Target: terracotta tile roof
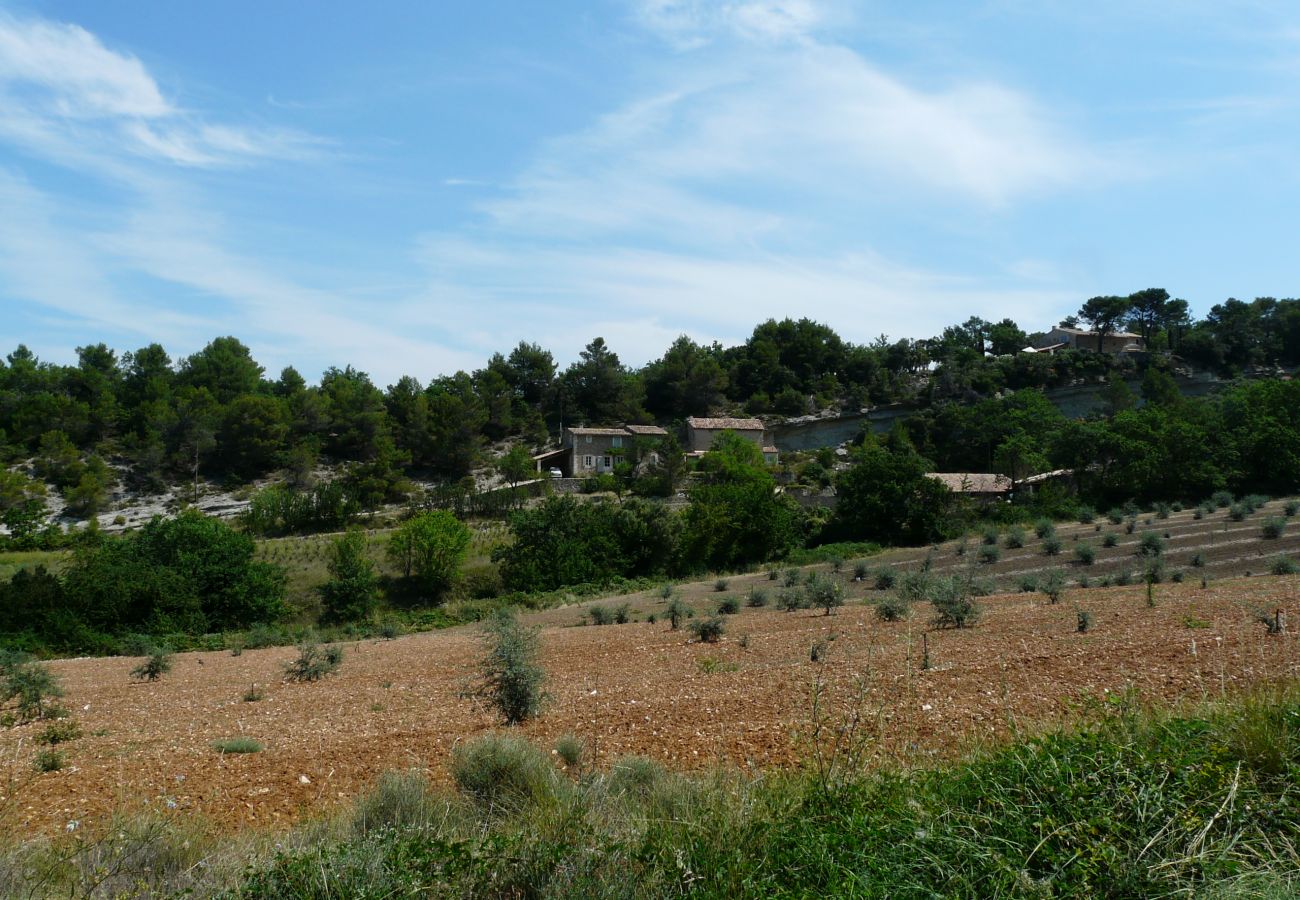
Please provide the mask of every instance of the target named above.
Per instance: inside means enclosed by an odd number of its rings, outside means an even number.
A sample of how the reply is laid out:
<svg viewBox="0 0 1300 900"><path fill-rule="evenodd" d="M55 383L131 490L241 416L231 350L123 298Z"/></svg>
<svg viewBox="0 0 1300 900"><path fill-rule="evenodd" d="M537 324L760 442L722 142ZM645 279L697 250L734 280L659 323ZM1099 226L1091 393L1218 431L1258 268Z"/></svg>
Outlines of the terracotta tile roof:
<svg viewBox="0 0 1300 900"><path fill-rule="evenodd" d="M955 493L1002 493L1010 491L1012 487L1011 479L1004 475L987 473L927 473L927 477L940 481Z"/></svg>
<svg viewBox="0 0 1300 900"><path fill-rule="evenodd" d="M713 418L689 417L686 421L689 426L699 429L714 430L727 429L741 431L763 430L764 426L761 420L753 418Z"/></svg>

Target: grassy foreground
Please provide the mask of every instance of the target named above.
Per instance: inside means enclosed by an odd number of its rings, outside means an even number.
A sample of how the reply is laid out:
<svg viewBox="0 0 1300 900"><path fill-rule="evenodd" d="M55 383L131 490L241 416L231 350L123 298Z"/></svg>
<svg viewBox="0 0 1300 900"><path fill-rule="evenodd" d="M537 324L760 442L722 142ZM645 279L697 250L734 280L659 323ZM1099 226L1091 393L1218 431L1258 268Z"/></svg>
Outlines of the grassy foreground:
<svg viewBox="0 0 1300 900"><path fill-rule="evenodd" d="M1080 729L1027 739L936 769L851 772L852 748L840 723L827 723L826 741L809 747L812 764L801 774L751 778L734 773L693 778L672 774L646 759L624 759L599 772L584 769L579 742L567 741L553 755L514 737L494 737L460 748L452 766L456 789L435 789L416 773L390 773L351 808L283 835L210 838L176 819L118 821L99 838L68 836L47 844L13 845L0 858L0 891L4 896L221 894L249 898L348 898L430 896L565 897L749 896L972 897L1294 897L1300 893L1300 691L1291 686L1177 715L1142 710L1130 697L1103 703Z"/></svg>

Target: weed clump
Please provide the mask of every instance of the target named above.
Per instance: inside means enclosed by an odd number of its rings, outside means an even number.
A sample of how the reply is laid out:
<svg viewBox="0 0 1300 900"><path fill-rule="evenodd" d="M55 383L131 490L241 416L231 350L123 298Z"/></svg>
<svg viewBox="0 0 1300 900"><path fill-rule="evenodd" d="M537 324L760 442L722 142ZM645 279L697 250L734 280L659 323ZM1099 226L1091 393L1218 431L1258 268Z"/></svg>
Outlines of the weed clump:
<svg viewBox="0 0 1300 900"><path fill-rule="evenodd" d="M66 764L66 757L61 751L50 749L45 749L37 752L33 760L34 768L41 773L47 773L61 770Z"/></svg>
<svg viewBox="0 0 1300 900"><path fill-rule="evenodd" d="M453 752L450 769L453 781L462 792L491 810L514 810L541 801L553 795L556 787L556 772L546 755L523 738L506 735L487 735L475 741L458 746Z"/></svg>
<svg viewBox="0 0 1300 900"><path fill-rule="evenodd" d="M853 573L853 580L857 582L862 582L867 579L869 572L869 565L864 561L859 561L854 564Z"/></svg>
<svg viewBox="0 0 1300 900"><path fill-rule="evenodd" d="M360 837L387 829L409 829L426 827L434 818L439 804L438 799L426 777L419 771L385 771L372 789L358 800L351 815L351 830Z"/></svg>
<svg viewBox="0 0 1300 900"><path fill-rule="evenodd" d="M237 737L213 742L213 749L222 754L248 754L260 752L263 748L262 744L255 739L248 737Z"/></svg>
<svg viewBox="0 0 1300 900"><path fill-rule="evenodd" d="M557 739L555 746L556 754L567 769L575 770L581 767L585 753L585 743L582 739L571 733L566 733Z"/></svg>

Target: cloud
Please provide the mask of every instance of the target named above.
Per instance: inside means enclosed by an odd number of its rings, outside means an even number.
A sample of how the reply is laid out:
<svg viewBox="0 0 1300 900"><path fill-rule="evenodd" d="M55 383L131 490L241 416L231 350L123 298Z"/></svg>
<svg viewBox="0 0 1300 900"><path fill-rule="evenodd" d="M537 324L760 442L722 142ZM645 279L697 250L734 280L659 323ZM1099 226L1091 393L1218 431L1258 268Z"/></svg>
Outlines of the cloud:
<svg viewBox="0 0 1300 900"><path fill-rule="evenodd" d="M94 35L77 25L38 19L22 19L0 11L0 109L5 120L2 131L34 151L67 155L66 143L83 144L92 140L98 152L120 152L186 166L228 165L258 158L299 159L320 151L320 140L293 132L209 123L168 101L154 78L136 56L109 49Z"/></svg>
<svg viewBox="0 0 1300 900"><path fill-rule="evenodd" d="M641 0L633 5L633 15L640 25L680 50L691 50L705 45L720 37L772 43L804 39L827 21L825 5L808 0L747 0L743 2L711 2L707 0Z"/></svg>

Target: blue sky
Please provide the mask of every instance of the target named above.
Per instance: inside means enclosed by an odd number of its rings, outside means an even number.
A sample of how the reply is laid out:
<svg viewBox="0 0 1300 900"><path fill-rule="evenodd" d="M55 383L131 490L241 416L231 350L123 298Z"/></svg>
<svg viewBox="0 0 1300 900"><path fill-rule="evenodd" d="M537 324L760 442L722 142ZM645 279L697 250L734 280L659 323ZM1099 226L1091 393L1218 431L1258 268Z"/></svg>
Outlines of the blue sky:
<svg viewBox="0 0 1300 900"><path fill-rule="evenodd" d="M1162 285L1201 314L1227 297L1296 296L1300 266L1300 4L1138 0L872 3L835 0L616 0L472 3L0 2L0 351L24 342L48 360L71 361L77 346L102 340L124 351L158 340L179 357L221 334L239 335L271 373L291 363L313 380L326 365L356 364L383 386L405 373L424 378L479 365L523 339L543 343L564 363L597 334L633 365L657 357L677 334L734 344L766 317L813 316L851 339L930 335L972 314L1044 329L1091 296Z"/></svg>

